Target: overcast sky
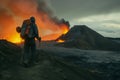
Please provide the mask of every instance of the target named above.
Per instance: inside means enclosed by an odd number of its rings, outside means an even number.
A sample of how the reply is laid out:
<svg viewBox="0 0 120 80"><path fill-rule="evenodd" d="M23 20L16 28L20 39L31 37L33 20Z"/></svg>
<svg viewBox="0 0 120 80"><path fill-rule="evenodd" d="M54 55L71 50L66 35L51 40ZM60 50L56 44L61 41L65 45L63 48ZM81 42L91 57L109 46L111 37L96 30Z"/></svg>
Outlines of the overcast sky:
<svg viewBox="0 0 120 80"><path fill-rule="evenodd" d="M104 36L109 37L119 37L120 39L120 0L0 0L0 32L6 32L4 31L5 29L7 33L9 29L8 28L12 29L13 28L12 26L15 25L20 25L20 24L22 20L23 19L32 15L39 16L38 15L42 16L40 15L44 13L46 14L51 18L55 19L54 17L58 16L56 17L60 18L55 20L58 20L64 17L64 19L69 21L71 25L71 27L74 25L86 25L95 30ZM51 27L53 28L57 28L57 27L49 26L51 31ZM47 29L49 29L48 27L47 25ZM42 20L44 19L40 19ZM41 18L43 17L40 17ZM10 26L11 24L11 27Z"/></svg>
<svg viewBox="0 0 120 80"><path fill-rule="evenodd" d="M60 18L65 18L65 19L70 21L71 25L72 26L76 24L83 24L87 25L91 28L97 31L103 35L105 36L112 37L120 37L120 0L49 0L50 4L50 6L53 10L55 15L59 17Z"/></svg>

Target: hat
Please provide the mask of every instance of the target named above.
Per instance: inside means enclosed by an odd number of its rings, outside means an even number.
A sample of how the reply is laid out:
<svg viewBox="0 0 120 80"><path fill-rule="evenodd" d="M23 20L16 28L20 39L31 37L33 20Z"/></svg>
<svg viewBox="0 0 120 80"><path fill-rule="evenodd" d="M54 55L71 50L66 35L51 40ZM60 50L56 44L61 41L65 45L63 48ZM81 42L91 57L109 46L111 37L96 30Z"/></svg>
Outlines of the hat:
<svg viewBox="0 0 120 80"><path fill-rule="evenodd" d="M35 22L35 18L32 16L31 18L30 16L30 21L33 22Z"/></svg>

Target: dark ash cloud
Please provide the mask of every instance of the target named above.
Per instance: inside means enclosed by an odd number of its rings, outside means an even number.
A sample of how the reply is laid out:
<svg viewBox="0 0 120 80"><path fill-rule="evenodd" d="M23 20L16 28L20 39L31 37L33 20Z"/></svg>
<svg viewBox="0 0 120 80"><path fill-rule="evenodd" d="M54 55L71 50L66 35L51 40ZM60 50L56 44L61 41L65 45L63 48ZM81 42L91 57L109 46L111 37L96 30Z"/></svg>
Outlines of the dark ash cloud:
<svg viewBox="0 0 120 80"><path fill-rule="evenodd" d="M106 14L115 12L119 12L120 10L120 4L119 6L120 0L51 0L52 4L53 8L54 7L56 14L60 16L60 17L64 17L70 19L78 17L82 17L94 15L101 14Z"/></svg>
<svg viewBox="0 0 120 80"><path fill-rule="evenodd" d="M42 12L49 15L50 16L54 15L53 14L53 11L52 10L48 4L50 4L45 0L37 0L38 6L37 8L38 12Z"/></svg>

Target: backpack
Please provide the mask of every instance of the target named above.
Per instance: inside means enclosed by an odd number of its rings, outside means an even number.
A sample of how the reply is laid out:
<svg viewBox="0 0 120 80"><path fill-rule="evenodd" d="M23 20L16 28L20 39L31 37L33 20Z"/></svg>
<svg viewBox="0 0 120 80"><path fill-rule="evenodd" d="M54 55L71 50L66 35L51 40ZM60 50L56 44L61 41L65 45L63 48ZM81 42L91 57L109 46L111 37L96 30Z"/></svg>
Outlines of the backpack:
<svg viewBox="0 0 120 80"><path fill-rule="evenodd" d="M30 29L31 25L30 27L31 22L28 18L27 20L24 20L21 31L21 36L23 39L27 38L30 32Z"/></svg>
<svg viewBox="0 0 120 80"><path fill-rule="evenodd" d="M30 32L30 26L29 24L26 28L25 33L25 34L27 37Z"/></svg>

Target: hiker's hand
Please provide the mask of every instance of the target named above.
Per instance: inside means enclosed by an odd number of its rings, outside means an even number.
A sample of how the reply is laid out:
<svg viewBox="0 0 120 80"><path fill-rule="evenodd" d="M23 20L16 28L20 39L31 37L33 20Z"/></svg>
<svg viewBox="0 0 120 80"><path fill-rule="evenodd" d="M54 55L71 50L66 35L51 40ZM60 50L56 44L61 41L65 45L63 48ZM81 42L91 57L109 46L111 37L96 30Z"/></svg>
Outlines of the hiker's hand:
<svg viewBox="0 0 120 80"><path fill-rule="evenodd" d="M38 41L41 42L41 37L38 37Z"/></svg>

